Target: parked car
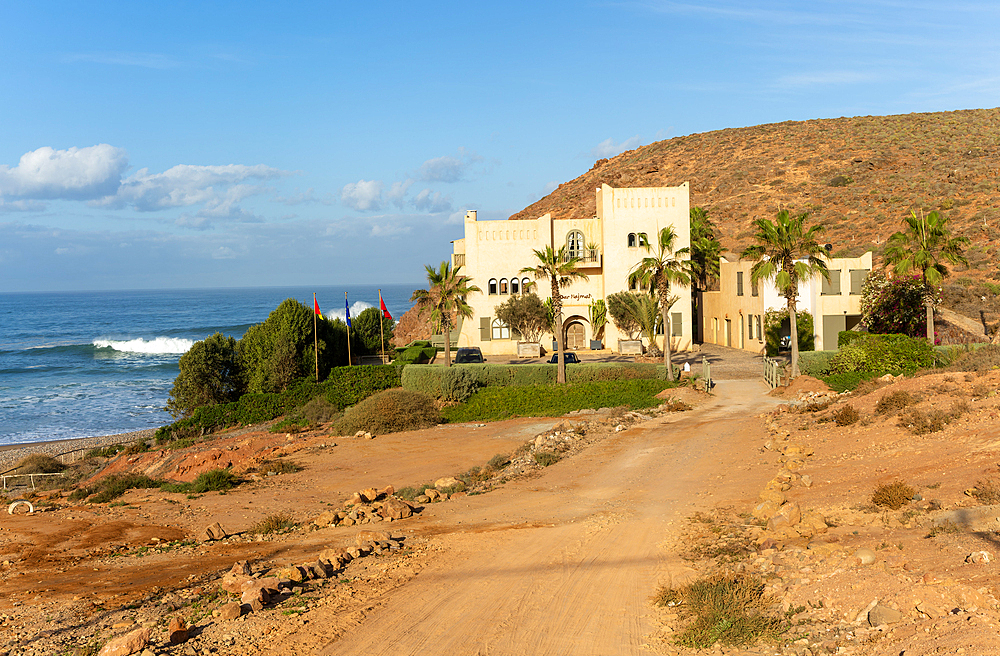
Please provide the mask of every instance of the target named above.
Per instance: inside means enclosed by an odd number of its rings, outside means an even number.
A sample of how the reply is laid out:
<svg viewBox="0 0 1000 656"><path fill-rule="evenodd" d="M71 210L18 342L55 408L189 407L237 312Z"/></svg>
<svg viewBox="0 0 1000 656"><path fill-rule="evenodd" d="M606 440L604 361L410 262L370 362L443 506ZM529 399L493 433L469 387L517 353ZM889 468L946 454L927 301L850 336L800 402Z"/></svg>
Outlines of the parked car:
<svg viewBox="0 0 1000 656"><path fill-rule="evenodd" d="M466 363L485 363L486 361L479 347L462 347L457 350L453 363L461 364Z"/></svg>
<svg viewBox="0 0 1000 656"><path fill-rule="evenodd" d="M571 351L565 351L564 354L564 361L566 364L579 363L581 362L576 353ZM553 364L558 364L558 353L553 353L548 363Z"/></svg>

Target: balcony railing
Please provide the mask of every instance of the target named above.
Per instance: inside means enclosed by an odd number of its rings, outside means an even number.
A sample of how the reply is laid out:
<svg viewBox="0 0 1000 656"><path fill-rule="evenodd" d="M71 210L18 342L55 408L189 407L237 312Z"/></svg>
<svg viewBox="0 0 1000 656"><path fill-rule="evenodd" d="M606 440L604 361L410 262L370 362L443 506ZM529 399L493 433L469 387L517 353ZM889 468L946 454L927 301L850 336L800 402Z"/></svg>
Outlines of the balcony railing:
<svg viewBox="0 0 1000 656"><path fill-rule="evenodd" d="M466 261L464 253L457 253L452 255L454 260L453 265L455 268L465 266Z"/></svg>
<svg viewBox="0 0 1000 656"><path fill-rule="evenodd" d="M582 267L593 267L601 265L601 252L597 249L583 249L578 251L567 251L564 257L564 261L568 261L574 257L578 258L577 266Z"/></svg>

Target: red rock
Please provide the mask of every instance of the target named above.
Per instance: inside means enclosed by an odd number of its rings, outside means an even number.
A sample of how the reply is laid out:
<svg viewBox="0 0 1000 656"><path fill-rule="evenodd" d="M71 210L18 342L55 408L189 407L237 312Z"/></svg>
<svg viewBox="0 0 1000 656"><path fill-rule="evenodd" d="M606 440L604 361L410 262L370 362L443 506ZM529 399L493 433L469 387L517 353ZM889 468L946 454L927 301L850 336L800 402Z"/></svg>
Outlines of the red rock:
<svg viewBox="0 0 1000 656"><path fill-rule="evenodd" d="M172 644L181 644L187 641L189 637L189 631L184 620L178 617L172 617L168 626L168 630L169 642Z"/></svg>
<svg viewBox="0 0 1000 656"><path fill-rule="evenodd" d="M139 628L125 635L111 640L99 652L98 656L126 656L140 652L149 644L151 633L150 628Z"/></svg>

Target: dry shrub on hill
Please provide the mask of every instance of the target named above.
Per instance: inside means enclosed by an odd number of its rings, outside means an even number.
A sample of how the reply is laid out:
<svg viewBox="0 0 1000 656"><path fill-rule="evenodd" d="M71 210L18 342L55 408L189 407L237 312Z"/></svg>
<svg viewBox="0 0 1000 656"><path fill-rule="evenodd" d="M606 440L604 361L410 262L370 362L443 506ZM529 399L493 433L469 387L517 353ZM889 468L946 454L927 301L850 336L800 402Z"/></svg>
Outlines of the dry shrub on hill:
<svg viewBox="0 0 1000 656"><path fill-rule="evenodd" d="M366 431L375 434L381 434L426 428L440 423L442 418L431 397L421 393L400 389L391 389L377 393L360 402L346 411L343 417L334 424L334 433L342 435L350 435L360 431Z"/></svg>
<svg viewBox="0 0 1000 656"><path fill-rule="evenodd" d="M916 492L914 488L899 480L896 480L890 483L878 485L873 491L870 498L872 504L876 506L889 508L893 510L898 510L910 502Z"/></svg>

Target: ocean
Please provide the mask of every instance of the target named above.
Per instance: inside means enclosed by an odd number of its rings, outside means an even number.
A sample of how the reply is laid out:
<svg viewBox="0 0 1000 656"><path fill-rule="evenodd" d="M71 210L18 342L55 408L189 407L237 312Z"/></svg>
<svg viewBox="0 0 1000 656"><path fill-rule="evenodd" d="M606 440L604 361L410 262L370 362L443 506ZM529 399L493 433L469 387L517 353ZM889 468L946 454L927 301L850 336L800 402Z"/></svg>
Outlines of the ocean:
<svg viewBox="0 0 1000 656"><path fill-rule="evenodd" d="M250 325L262 322L284 299L295 298L312 308L314 291L323 316L345 318L345 291L350 297L352 318L365 308L378 305L378 286L366 285L309 288L289 287L262 288L0 294L0 445L109 435L163 426L174 419L163 409L178 371L178 359L193 343L217 332L240 338ZM410 296L417 285L385 285L380 288L388 310L396 320L411 307Z"/></svg>

